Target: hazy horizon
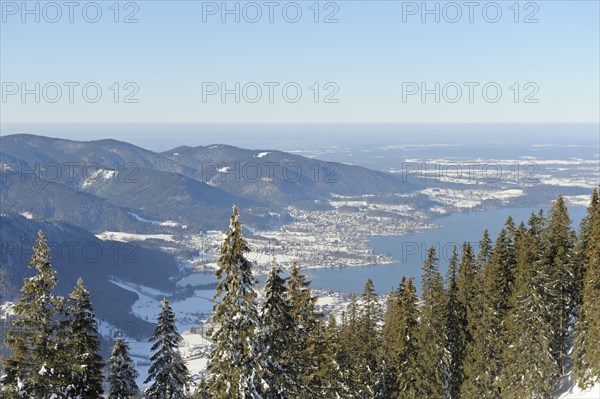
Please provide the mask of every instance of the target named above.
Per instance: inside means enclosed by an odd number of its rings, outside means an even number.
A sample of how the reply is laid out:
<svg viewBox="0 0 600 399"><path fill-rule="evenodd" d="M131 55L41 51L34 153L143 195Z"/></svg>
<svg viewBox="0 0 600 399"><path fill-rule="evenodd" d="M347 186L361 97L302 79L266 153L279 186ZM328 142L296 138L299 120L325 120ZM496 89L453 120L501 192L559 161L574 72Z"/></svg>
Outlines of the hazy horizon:
<svg viewBox="0 0 600 399"><path fill-rule="evenodd" d="M78 123L15 124L5 123L0 126L0 137L15 134L31 134L80 141L111 139L128 142L153 151L164 151L181 146L195 146L217 144L225 144L254 149L266 149L295 150L340 146L355 146L370 145L374 146L407 145L467 144L471 146L490 144L518 145L519 143L580 146L600 144L600 124L596 123L398 123L392 124L378 123L329 123L325 124L303 123L213 123L197 124L175 123L127 123L123 124L103 123L82 124Z"/></svg>

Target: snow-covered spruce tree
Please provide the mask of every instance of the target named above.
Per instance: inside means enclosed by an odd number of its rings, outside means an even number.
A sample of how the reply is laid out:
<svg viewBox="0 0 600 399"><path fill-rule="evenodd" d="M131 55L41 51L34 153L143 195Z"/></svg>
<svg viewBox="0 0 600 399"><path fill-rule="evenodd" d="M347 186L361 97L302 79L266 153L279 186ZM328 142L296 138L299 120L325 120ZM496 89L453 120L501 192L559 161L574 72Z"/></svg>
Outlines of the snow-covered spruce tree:
<svg viewBox="0 0 600 399"><path fill-rule="evenodd" d="M458 308L457 313L459 332L459 341L457 345L460 347L460 355L459 382L460 380L459 393L465 378L464 364L468 346L472 341L473 328L476 320L480 317L481 275L481 270L477 265L473 248L470 243L466 242L462 244L461 259L459 266L456 279L457 285L456 299Z"/></svg>
<svg viewBox="0 0 600 399"><path fill-rule="evenodd" d="M587 388L600 381L600 190L594 190L586 217L582 223L581 229L580 248L584 251L582 255L584 272L583 277L582 302L577 321L574 344L574 374L581 388Z"/></svg>
<svg viewBox="0 0 600 399"><path fill-rule="evenodd" d="M339 346L337 356L337 361L340 366L342 380L342 384L347 390L353 394L357 393L361 389L358 380L357 376L359 365L358 359L355 355L359 350L360 341L357 338L356 333L358 322L358 307L356 295L352 294L350 302L347 306L346 310L342 315L342 319L339 336Z"/></svg>
<svg viewBox="0 0 600 399"><path fill-rule="evenodd" d="M112 350L112 355L107 362L108 368L108 383L110 384L109 399L130 399L139 396L139 389L137 385L136 380L138 373L135 368L134 362L129 355L129 349L127 344L119 334Z"/></svg>
<svg viewBox="0 0 600 399"><path fill-rule="evenodd" d="M296 380L295 369L293 359L287 351L296 335L290 301L287 293L286 280L280 276L282 272L273 258L271 270L266 281L264 290L265 298L261 311L261 326L259 336L262 350L260 357L263 379L266 383L264 388L263 397L270 399L282 399L297 396L302 389Z"/></svg>
<svg viewBox="0 0 600 399"><path fill-rule="evenodd" d="M502 331L504 318L509 307L513 277L513 263L512 245L509 234L504 227L498 237L491 256L483 271L482 292L478 300L481 302L480 317L473 320L472 341L467 346L467 352L464 364L465 380L461 389L461 396L469 398L494 399L501 399L497 380L501 370L501 351L503 346Z"/></svg>
<svg viewBox="0 0 600 399"><path fill-rule="evenodd" d="M418 397L429 398L441 398L444 392L445 368L447 356L446 344L447 340L446 329L446 304L443 278L439 272L435 249L431 247L428 251L427 258L423 265L422 288L422 304L419 309L419 333L417 357L418 361L419 377L417 381Z"/></svg>
<svg viewBox="0 0 600 399"><path fill-rule="evenodd" d="M549 278L545 268L541 267L542 256L541 233L544 219L532 212L527 230L523 224L519 226L515 242L516 252L515 285L511 300L511 305L506 318L503 331L505 344L502 349L503 367L499 378L499 382L502 398L509 399L532 398L550 398L554 392L559 372L558 365L551 352L552 324L546 319L546 309L548 305L547 287Z"/></svg>
<svg viewBox="0 0 600 399"><path fill-rule="evenodd" d="M315 391L319 398L326 399L337 399L349 397L349 395L343 384L339 366L337 362L336 357L339 345L339 335L335 316L331 313L326 327L320 322L319 330L321 333L321 337L315 346L321 349L320 364L313 374L315 375L314 382L311 386L311 390Z"/></svg>
<svg viewBox="0 0 600 399"><path fill-rule="evenodd" d="M55 296L54 291L58 281L50 262L49 250L45 236L40 229L29 267L36 270L35 276L24 279L24 284L21 290L22 295L14 309L15 319L12 324L13 329L8 333L6 344L12 351L11 355L3 360L5 370L1 385L2 396L6 398L25 398L48 399L52 397L64 397L65 381L69 373L68 364L61 355L62 350L64 355L64 343L60 341L60 328L59 317L62 312L63 300Z"/></svg>
<svg viewBox="0 0 600 399"><path fill-rule="evenodd" d="M378 346L373 347L377 336L368 336L369 332L376 331L375 320L378 316L378 310L375 304L376 299L372 284L367 282L365 289L361 295L359 300L353 295L342 323L340 335L340 344L339 359L344 386L347 386L352 398L374 398L376 393L378 373L377 364ZM368 308L372 309L369 314Z"/></svg>
<svg viewBox="0 0 600 399"><path fill-rule="evenodd" d="M396 377L399 357L398 352L401 340L399 327L401 318L401 305L402 293L406 284L406 278L402 277L400 285L397 289L393 290L389 293L383 318L383 325L381 331L380 353L379 355L382 374L382 396L387 397L391 397L397 390L397 384Z"/></svg>
<svg viewBox="0 0 600 399"><path fill-rule="evenodd" d="M373 281L369 278L360 297L359 306L359 311L355 335L358 340L358 350L355 354L358 368L356 375L360 389L359 394L363 397L378 397L383 382L379 366L379 351L380 333L378 325L381 319L381 311Z"/></svg>
<svg viewBox="0 0 600 399"><path fill-rule="evenodd" d="M416 338L418 313L417 308L417 299L415 295L415 289L411 278L408 280L403 276L399 288L391 292L388 298L381 335L381 346L380 344L382 371L385 386L381 397L394 399L412 397L417 394L413 387L416 380Z"/></svg>
<svg viewBox="0 0 600 399"><path fill-rule="evenodd" d="M218 281L217 290L214 300L212 323L214 327L208 332L215 344L207 367L212 376L209 382L211 395L215 399L259 399L262 386L261 376L262 372L256 359L261 350L256 334L259 323L256 299L257 295L254 289L255 280L251 271L251 263L244 255L250 250L242 235L242 225L239 219L239 210L234 206L229 228L222 246L216 274Z"/></svg>
<svg viewBox="0 0 600 399"><path fill-rule="evenodd" d="M420 377L418 360L419 336L419 330L418 321L419 313L417 305L416 289L413 283L413 278L409 277L400 291L400 298L398 314L397 337L397 347L394 357L396 373L396 389L391 393L390 398L395 399L414 399L419 397L418 384Z"/></svg>
<svg viewBox="0 0 600 399"><path fill-rule="evenodd" d="M576 297L575 299L576 303L574 314L578 317L581 309L580 308L583 301L583 284L588 262L588 249L594 240L593 231L593 216L600 205L600 195L598 190L594 189L592 193L585 217L581 220L579 228L579 233L576 239L576 243L574 253L574 259L576 275L574 276Z"/></svg>
<svg viewBox="0 0 600 399"><path fill-rule="evenodd" d="M446 324L447 340L446 347L448 351L446 384L447 388L447 397L450 399L456 399L460 398L460 388L463 378L462 366L464 353L463 340L463 336L466 325L466 311L462 304L458 298L458 253L455 245L449 263L447 278ZM463 245L463 251L466 246Z"/></svg>
<svg viewBox="0 0 600 399"><path fill-rule="evenodd" d="M478 266L471 243L465 242L462 246L462 253L457 275L457 300L462 312L465 312L461 315L462 331L462 341L461 345L465 348L472 338L471 333L472 325L479 315L478 308L479 299L481 288L481 270Z"/></svg>
<svg viewBox="0 0 600 399"><path fill-rule="evenodd" d="M171 308L168 299L164 298L162 302L162 309L158 316L157 325L153 334L148 341L154 343L151 349L154 353L150 359L152 363L149 369L147 378L144 383L153 382L145 392L145 397L149 399L185 399L190 380L189 373L179 351L179 345L182 340L181 335L177 332L175 314Z"/></svg>
<svg viewBox="0 0 600 399"><path fill-rule="evenodd" d="M461 394L462 396L467 388L466 380L467 378L467 367L470 367L469 374L474 375L480 364L472 364L477 354L473 350L474 340L480 327L484 312L483 299L484 292L483 287L483 272L487 269L493 250L493 245L488 230L484 228L482 238L478 243L478 249L476 257L474 254L474 249L471 245L467 243L467 247L464 247L457 279L458 285L458 300L461 305L466 311L466 327L462 336L464 348L463 373L463 377L461 387ZM467 365L467 359L470 355L471 364ZM469 387L474 389L474 384Z"/></svg>
<svg viewBox="0 0 600 399"><path fill-rule="evenodd" d="M304 388L297 395L297 399L309 399L315 396L322 384L315 372L325 360L323 356L321 337L319 331L319 320L323 316L317 312L316 307L317 297L312 294L310 283L300 271L295 261L292 265L287 283L287 291L290 303L293 320L294 338L290 344L288 352L290 359L297 376L297 381Z"/></svg>
<svg viewBox="0 0 600 399"><path fill-rule="evenodd" d="M564 365L568 349L567 340L569 336L569 331L572 326L572 317L577 306L577 295L576 291L577 285L575 277L578 273L574 253L574 248L576 237L571 227L571 223L566 205L563 198L559 196L554 202L549 212L547 225L543 232L544 257L542 266L549 276L547 291L550 297L548 303L546 316L553 326L553 335L551 339L551 346L553 355L559 366L560 372L564 373Z"/></svg>
<svg viewBox="0 0 600 399"><path fill-rule="evenodd" d="M103 370L102 357L100 353L100 343L95 316L90 299L90 295L80 278L66 303L65 312L67 319L67 326L64 334L69 362L73 365L67 393L69 397L81 399L97 399L103 394Z"/></svg>

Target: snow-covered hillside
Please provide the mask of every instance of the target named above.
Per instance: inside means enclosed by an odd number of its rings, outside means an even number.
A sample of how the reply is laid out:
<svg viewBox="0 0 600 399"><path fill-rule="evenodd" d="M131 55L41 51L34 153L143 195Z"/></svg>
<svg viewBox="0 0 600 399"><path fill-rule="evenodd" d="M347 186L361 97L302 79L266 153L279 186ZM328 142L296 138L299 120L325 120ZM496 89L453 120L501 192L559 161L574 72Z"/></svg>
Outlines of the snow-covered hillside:
<svg viewBox="0 0 600 399"><path fill-rule="evenodd" d="M560 386L557 394L555 398L558 399L600 399L600 383L595 384L594 386L589 389L585 390L581 390L573 380L571 380L570 375L561 381Z"/></svg>

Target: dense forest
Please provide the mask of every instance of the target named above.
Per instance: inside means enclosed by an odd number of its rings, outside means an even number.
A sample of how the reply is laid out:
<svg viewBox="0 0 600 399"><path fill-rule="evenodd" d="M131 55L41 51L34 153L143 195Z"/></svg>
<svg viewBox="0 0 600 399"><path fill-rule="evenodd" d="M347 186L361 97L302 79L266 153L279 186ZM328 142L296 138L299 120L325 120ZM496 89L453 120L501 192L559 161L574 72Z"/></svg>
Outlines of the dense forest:
<svg viewBox="0 0 600 399"><path fill-rule="evenodd" d="M250 250L243 237L238 211L235 207L222 247L217 270L218 285L209 335L213 342L207 378L193 383L178 348L182 338L176 327L176 316L165 298L151 339L153 355L144 393L136 385L137 374L124 339L119 337L107 362L99 354L98 329L88 291L80 279L70 296L62 299L53 292L58 279L53 269L46 241L41 231L29 267L35 269L35 276L25 279L8 334L3 338L11 352L3 357L2 398L101 398L212 399L388 399L458 398L497 399L552 398L560 378L570 372L582 389L600 381L600 192L595 189L578 233L573 229L563 197L557 197L548 213L532 212L528 222L516 225L510 216L493 243L487 230L476 248L467 242L453 252L446 277L441 275L436 250L430 248L424 264L419 298L413 277L399 277L399 284L383 305L370 280L338 319L319 313L309 282L295 263L286 275L274 260L261 296L247 254Z"/></svg>

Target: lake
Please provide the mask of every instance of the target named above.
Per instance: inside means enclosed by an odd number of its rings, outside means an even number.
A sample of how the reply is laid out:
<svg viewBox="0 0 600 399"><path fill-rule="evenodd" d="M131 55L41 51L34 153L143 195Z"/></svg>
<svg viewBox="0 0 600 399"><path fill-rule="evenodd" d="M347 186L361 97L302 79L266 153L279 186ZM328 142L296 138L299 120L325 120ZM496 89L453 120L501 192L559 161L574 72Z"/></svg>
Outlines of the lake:
<svg viewBox="0 0 600 399"><path fill-rule="evenodd" d="M487 227L493 241L505 222L508 215L512 215L516 226L522 220L527 222L532 210L531 208L507 208L498 210L458 213L437 218L432 222L444 226L436 229L428 229L417 233L400 236L370 236L370 242L377 253L390 253L398 262L393 264L364 266L343 268L333 268L311 269L305 271L312 281L312 287L350 293L361 293L368 278L373 280L377 293L386 293L398 286L402 276L414 276L417 284L417 291L420 291L422 268L428 247L434 246L439 257L440 270L445 277L448 261L455 244L460 249L460 245L465 241L471 242L476 246L482 235L483 229ZM568 209L574 227L578 228L581 220L586 215L586 207L580 206L573 206ZM548 207L542 207L547 213Z"/></svg>

